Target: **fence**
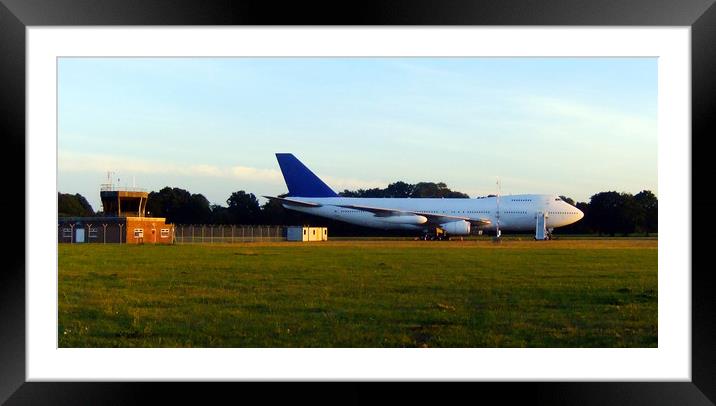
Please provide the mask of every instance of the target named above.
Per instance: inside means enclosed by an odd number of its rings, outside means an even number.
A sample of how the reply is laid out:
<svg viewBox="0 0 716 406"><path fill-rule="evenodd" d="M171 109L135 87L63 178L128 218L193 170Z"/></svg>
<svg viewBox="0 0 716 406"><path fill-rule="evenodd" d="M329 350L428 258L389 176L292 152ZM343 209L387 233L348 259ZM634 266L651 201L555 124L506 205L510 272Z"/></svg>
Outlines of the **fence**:
<svg viewBox="0 0 716 406"><path fill-rule="evenodd" d="M286 226L256 225L175 225L175 242L179 244L202 243L227 243L250 242L273 241L286 241Z"/></svg>

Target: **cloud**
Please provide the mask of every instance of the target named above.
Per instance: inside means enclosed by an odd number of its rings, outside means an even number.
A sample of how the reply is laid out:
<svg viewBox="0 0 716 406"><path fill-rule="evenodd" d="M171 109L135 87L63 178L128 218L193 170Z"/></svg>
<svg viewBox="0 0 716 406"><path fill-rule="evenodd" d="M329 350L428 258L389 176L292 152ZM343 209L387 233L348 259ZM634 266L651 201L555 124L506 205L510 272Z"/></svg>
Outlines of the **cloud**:
<svg viewBox="0 0 716 406"><path fill-rule="evenodd" d="M171 173L181 169L174 165L131 158L113 156L101 154L93 154L81 153L64 150L60 150L58 154L58 170L64 172L104 172L111 171L119 173L123 172L142 173Z"/></svg>
<svg viewBox="0 0 716 406"><path fill-rule="evenodd" d="M283 179L279 171L274 169L259 169L250 167L240 166L235 166L230 168L229 172L233 177L243 179L259 180L280 181Z"/></svg>
<svg viewBox="0 0 716 406"><path fill-rule="evenodd" d="M387 186L387 182L374 180L363 180L352 178L340 178L329 176L323 176L322 180L330 186L334 191L339 192L347 189L349 190L366 189L378 187L383 188Z"/></svg>
<svg viewBox="0 0 716 406"><path fill-rule="evenodd" d="M60 150L58 157L58 165L59 171L64 173L91 172L104 174L109 171L114 172L121 177L133 174L176 175L189 177L237 179L282 185L283 177L280 171L276 169L265 169L238 165L225 167L208 164L182 165L169 162L161 162L100 154L79 153L74 151ZM361 188L385 187L387 183L382 181L324 176L323 180L336 191L347 189L355 190Z"/></svg>
<svg viewBox="0 0 716 406"><path fill-rule="evenodd" d="M222 167L209 164L181 165L169 162L159 162L133 158L95 154L80 153L72 151L61 150L58 156L58 167L61 172L104 172L111 171L119 174L123 173L166 174L180 175L193 177L230 178L249 180L277 182L281 180L280 172L273 169L262 169L243 166Z"/></svg>
<svg viewBox="0 0 716 406"><path fill-rule="evenodd" d="M219 177L224 176L224 172L216 166L204 164L199 165L194 165L189 168L189 172L200 175L204 176L208 176Z"/></svg>

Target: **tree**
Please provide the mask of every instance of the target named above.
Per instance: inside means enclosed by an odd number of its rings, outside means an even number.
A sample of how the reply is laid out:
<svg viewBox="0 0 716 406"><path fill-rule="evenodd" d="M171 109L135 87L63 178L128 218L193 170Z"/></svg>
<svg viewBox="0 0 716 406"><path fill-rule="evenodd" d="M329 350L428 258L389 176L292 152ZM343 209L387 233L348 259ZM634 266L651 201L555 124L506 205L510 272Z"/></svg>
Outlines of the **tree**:
<svg viewBox="0 0 716 406"><path fill-rule="evenodd" d="M388 185L385 191L385 197L396 198L405 198L410 197L414 186L409 184L402 181L399 181Z"/></svg>
<svg viewBox="0 0 716 406"><path fill-rule="evenodd" d="M410 198L422 198L439 197L439 189L437 184L430 182L420 182L415 185L411 194Z"/></svg>
<svg viewBox="0 0 716 406"><path fill-rule="evenodd" d="M82 217L93 216L96 214L88 202L82 195L78 194L73 195L69 194L58 193L58 217Z"/></svg>
<svg viewBox="0 0 716 406"><path fill-rule="evenodd" d="M441 182L436 183L430 182L420 182L414 186L410 197L415 198L469 198L469 195L459 192L450 190L445 183Z"/></svg>
<svg viewBox="0 0 716 406"><path fill-rule="evenodd" d="M227 208L220 205L210 205L211 213L211 224L232 224L233 220L231 214Z"/></svg>
<svg viewBox="0 0 716 406"><path fill-rule="evenodd" d="M607 233L613 236L617 233L627 234L635 231L637 224L643 220L644 212L637 203L633 195L626 193L618 193L614 191L603 192L593 195L590 200L589 211L589 225L600 234Z"/></svg>
<svg viewBox="0 0 716 406"><path fill-rule="evenodd" d="M188 215L191 220L190 223L199 224L204 224L211 223L212 217L212 213L210 203L206 197L201 194L192 194L190 198L188 209Z"/></svg>
<svg viewBox="0 0 716 406"><path fill-rule="evenodd" d="M450 190L444 182L421 182L414 185L399 181L388 185L385 189L376 188L366 189L359 189L356 191L345 190L338 195L344 197L351 197L392 198L453 198L470 198L467 194Z"/></svg>
<svg viewBox="0 0 716 406"><path fill-rule="evenodd" d="M641 230L647 234L651 232L658 233L658 201L656 196L649 190L643 190L634 196L635 200L643 211L644 215L643 220L639 225Z"/></svg>
<svg viewBox="0 0 716 406"><path fill-rule="evenodd" d="M559 228L559 234L585 234L594 232L590 224L590 204L586 202L578 202L573 205L584 213L584 218L581 220L566 226ZM568 202L573 200L571 199L560 196L563 200Z"/></svg>
<svg viewBox="0 0 716 406"><path fill-rule="evenodd" d="M191 195L188 191L178 188L164 187L158 192L153 192L149 193L147 204L147 210L151 216L158 217L165 217L169 223L186 224L190 224L186 211Z"/></svg>
<svg viewBox="0 0 716 406"><path fill-rule="evenodd" d="M280 201L269 199L265 204L261 206L261 216L263 219L263 223L267 224L280 225L289 224L286 220L287 214L286 210L282 205Z"/></svg>
<svg viewBox="0 0 716 406"><path fill-rule="evenodd" d="M571 205L576 207L575 202L574 200L568 197L567 197L560 195L559 197L564 201Z"/></svg>
<svg viewBox="0 0 716 406"><path fill-rule="evenodd" d="M380 198L381 198L385 197L385 189L375 188L370 188L372 189L362 190L361 188L361 197Z"/></svg>
<svg viewBox="0 0 716 406"><path fill-rule="evenodd" d="M291 225L310 224L316 217L290 210L285 209L280 201L274 200L268 200L265 204L261 206L261 216L263 224L280 225ZM286 198L287 194L277 196Z"/></svg>
<svg viewBox="0 0 716 406"><path fill-rule="evenodd" d="M232 218L234 223L241 224L257 224L261 218L261 212L258 201L254 194L248 193L242 190L241 191L233 192L227 200L228 210Z"/></svg>
<svg viewBox="0 0 716 406"><path fill-rule="evenodd" d="M151 192L148 197L147 206L150 215L157 217L165 217L169 223L180 224L204 224L210 222L212 217L212 212L208 201L202 194L192 194L185 190L178 188L165 187L158 192Z"/></svg>
<svg viewBox="0 0 716 406"><path fill-rule="evenodd" d="M618 218L620 232L625 236L630 233L637 231L637 227L644 222L645 212L641 206L637 202L634 196L628 193L621 193L622 200Z"/></svg>

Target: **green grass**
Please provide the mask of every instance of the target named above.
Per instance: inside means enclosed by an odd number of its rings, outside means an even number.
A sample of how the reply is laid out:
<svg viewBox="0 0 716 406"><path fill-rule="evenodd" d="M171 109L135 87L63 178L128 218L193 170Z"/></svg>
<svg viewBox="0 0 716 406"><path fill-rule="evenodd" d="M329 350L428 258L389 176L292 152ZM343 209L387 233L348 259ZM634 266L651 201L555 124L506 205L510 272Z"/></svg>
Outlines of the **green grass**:
<svg viewBox="0 0 716 406"><path fill-rule="evenodd" d="M487 241L332 241L320 243L252 243L229 245L130 246L126 245L59 245L59 347L657 347L657 240L621 240L505 241L498 245Z"/></svg>

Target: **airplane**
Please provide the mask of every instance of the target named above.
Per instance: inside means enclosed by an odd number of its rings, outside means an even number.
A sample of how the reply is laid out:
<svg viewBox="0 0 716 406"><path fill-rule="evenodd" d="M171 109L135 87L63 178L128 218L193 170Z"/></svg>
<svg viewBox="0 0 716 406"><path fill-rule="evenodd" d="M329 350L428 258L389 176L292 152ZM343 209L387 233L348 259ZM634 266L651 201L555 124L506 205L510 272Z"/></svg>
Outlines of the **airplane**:
<svg viewBox="0 0 716 406"><path fill-rule="evenodd" d="M528 194L471 198L367 198L341 197L335 192L291 153L275 153L289 193L285 197L263 196L268 199L280 202L284 208L357 225L388 230L402 230L422 233L424 239L442 239L454 236L466 236L477 230L493 232L499 240L502 231L535 231L535 239L540 240L552 239L553 229L571 224L583 218L583 212L555 195L547 194Z"/></svg>

